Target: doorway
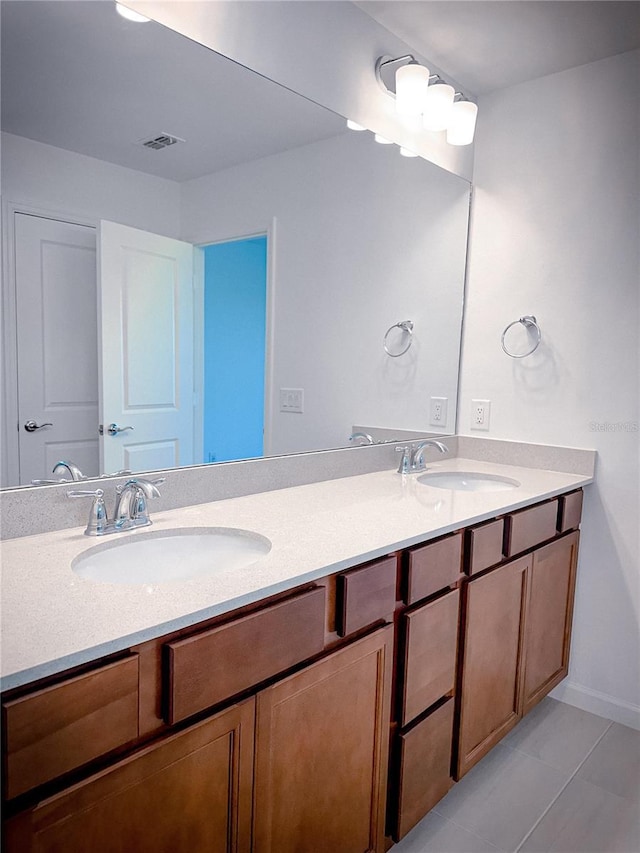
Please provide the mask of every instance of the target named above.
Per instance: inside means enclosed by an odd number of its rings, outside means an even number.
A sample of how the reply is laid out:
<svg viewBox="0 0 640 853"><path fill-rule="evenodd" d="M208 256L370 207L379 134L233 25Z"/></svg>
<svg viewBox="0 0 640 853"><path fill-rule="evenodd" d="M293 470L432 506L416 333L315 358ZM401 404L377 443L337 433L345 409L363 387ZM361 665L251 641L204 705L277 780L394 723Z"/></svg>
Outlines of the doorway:
<svg viewBox="0 0 640 853"><path fill-rule="evenodd" d="M204 462L213 462L260 457L264 452L266 315L267 309L267 235L263 234L204 246L204 409L203 427Z"/></svg>

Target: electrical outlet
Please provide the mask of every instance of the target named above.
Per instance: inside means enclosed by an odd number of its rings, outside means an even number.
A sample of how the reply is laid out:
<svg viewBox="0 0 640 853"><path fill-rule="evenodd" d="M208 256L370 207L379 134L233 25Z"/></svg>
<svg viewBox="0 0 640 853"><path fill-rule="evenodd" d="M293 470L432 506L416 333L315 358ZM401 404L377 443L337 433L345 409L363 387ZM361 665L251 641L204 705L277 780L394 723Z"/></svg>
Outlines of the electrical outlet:
<svg viewBox="0 0 640 853"><path fill-rule="evenodd" d="M435 426L442 426L446 425L447 419L447 408L448 398L442 397L430 397L430 407L429 424Z"/></svg>
<svg viewBox="0 0 640 853"><path fill-rule="evenodd" d="M293 413L303 413L304 409L304 390L293 388L280 388L280 412Z"/></svg>
<svg viewBox="0 0 640 853"><path fill-rule="evenodd" d="M487 400L472 400L471 419L471 430L489 430L491 401Z"/></svg>

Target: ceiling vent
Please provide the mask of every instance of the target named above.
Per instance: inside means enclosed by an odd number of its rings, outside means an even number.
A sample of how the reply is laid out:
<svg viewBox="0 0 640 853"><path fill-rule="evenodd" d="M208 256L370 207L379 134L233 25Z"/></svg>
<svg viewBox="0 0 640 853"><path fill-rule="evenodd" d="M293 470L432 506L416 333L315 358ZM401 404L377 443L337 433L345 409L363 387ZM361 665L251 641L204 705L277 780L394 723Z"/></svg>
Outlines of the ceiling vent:
<svg viewBox="0 0 640 853"><path fill-rule="evenodd" d="M138 143L147 148L154 150L160 150L178 143L185 143L184 139L166 133L162 133L154 137L142 140Z"/></svg>

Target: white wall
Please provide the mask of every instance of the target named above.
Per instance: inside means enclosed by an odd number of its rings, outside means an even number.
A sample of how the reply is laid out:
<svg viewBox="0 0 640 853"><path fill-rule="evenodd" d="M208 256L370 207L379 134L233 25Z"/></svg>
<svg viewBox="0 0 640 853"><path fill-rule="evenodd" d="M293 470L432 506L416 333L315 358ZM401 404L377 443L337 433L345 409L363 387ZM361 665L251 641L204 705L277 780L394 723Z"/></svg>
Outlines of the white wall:
<svg viewBox="0 0 640 853"><path fill-rule="evenodd" d="M348 133L183 184L183 239L203 243L265 231L275 219L274 313L274 405L269 452L280 453L344 445L354 423L420 431L428 428L429 396L449 398L448 432L454 432L457 377L468 211L469 183L423 160L400 157L395 147L376 145L368 134ZM383 335L392 324L409 319L415 323L414 344L405 356L392 359L383 352ZM276 394L279 388L304 388L305 414L280 413Z"/></svg>
<svg viewBox="0 0 640 853"><path fill-rule="evenodd" d="M127 0L127 5L326 107L418 152L433 162L467 179L471 178L473 146L457 147L446 144L443 134L416 133L398 121L393 100L380 89L374 74L375 61L381 56L399 57L411 52L434 72L442 71L350 2L315 0L292 2L288 0L258 0L202 2L187 0Z"/></svg>
<svg viewBox="0 0 640 853"><path fill-rule="evenodd" d="M638 556L639 499L638 316L640 216L638 81L640 54L635 51L497 92L481 100L474 169L474 203L461 378L460 433L469 433L471 399L492 400L490 436L598 449L597 482L586 490L569 686L562 691L566 700L640 725L640 690L638 662L640 587ZM537 315L544 341L536 355L517 362L502 354L499 335L508 322L528 313Z"/></svg>
<svg viewBox="0 0 640 853"><path fill-rule="evenodd" d="M170 236L177 236L180 229L180 192L178 183L153 176L10 134L2 133L2 195L5 202L27 204L55 212L65 213L92 221L107 219Z"/></svg>

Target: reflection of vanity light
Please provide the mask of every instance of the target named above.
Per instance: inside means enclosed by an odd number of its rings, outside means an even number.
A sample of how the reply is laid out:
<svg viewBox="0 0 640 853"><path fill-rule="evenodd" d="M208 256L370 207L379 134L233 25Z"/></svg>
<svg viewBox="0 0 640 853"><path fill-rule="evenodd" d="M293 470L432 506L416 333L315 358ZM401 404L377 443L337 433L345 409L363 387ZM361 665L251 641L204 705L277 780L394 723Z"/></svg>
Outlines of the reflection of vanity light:
<svg viewBox="0 0 640 853"><path fill-rule="evenodd" d="M124 6L119 3L116 3L116 9L119 14L124 18L129 21L139 23L149 22L150 19Z"/></svg>
<svg viewBox="0 0 640 853"><path fill-rule="evenodd" d="M400 153L402 156L410 158L419 156L418 154L406 148L402 147L400 149Z"/></svg>
<svg viewBox="0 0 640 853"><path fill-rule="evenodd" d="M348 119L347 122L347 126L350 130L357 131L365 131L366 129L365 127L361 125L350 119Z"/></svg>
<svg viewBox="0 0 640 853"><path fill-rule="evenodd" d="M393 144L393 142L379 134L376 133L374 136L375 141L381 144L388 145Z"/></svg>

